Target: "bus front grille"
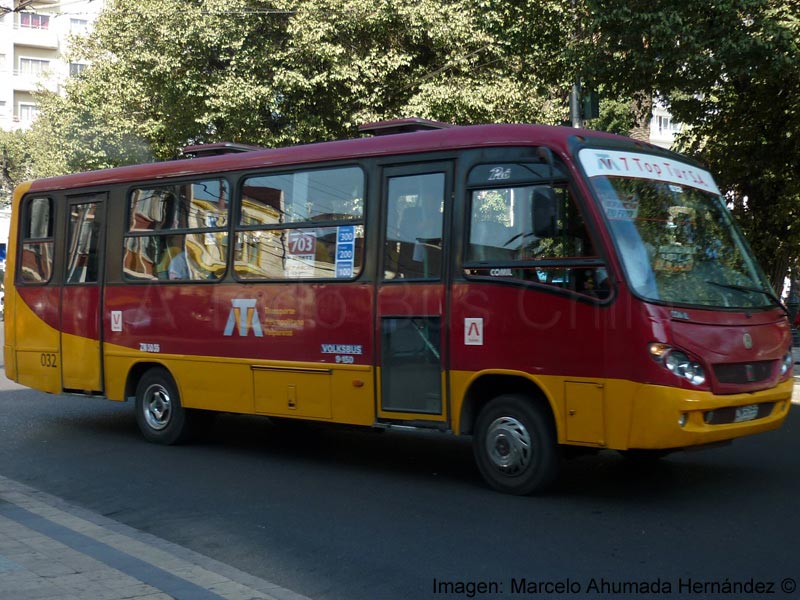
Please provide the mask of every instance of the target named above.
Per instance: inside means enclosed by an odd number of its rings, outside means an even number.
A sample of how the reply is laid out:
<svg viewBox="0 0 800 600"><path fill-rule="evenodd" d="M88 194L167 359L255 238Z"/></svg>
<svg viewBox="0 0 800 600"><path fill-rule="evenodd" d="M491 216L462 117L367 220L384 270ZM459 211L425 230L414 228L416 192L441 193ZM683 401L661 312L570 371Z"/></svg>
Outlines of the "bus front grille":
<svg viewBox="0 0 800 600"><path fill-rule="evenodd" d="M760 362L720 364L714 365L714 372L718 381L727 384L743 384L760 382L769 379L774 361L758 361Z"/></svg>

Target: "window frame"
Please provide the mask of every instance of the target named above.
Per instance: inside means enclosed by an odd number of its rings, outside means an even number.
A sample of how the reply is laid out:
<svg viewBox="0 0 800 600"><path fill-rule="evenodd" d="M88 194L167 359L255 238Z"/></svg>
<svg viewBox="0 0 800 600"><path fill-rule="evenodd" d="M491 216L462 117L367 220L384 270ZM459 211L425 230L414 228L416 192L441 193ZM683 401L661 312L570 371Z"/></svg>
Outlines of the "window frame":
<svg viewBox="0 0 800 600"><path fill-rule="evenodd" d="M361 163L347 163L334 165L317 165L301 164L293 168L284 166L280 170L251 172L243 174L239 181L233 203L235 207L232 229L230 269L233 279L240 283L337 282L346 283L356 281L364 275L367 259L366 250L368 223L368 171ZM244 212L244 191L247 181L260 178L287 177L308 173L319 173L339 170L357 170L360 174L361 198L362 208L360 217L351 219L329 219L317 221L306 220L289 222L242 224ZM284 263L284 277L243 277L238 267L237 255L239 255L240 235L248 233L297 232L330 229L335 230L336 250L331 263L319 263L315 260L313 264L316 270L319 264L330 264L333 268L333 276L327 277L314 276L310 277L293 277L286 274L286 267ZM340 241L341 227L354 227L353 248L353 260L355 260L357 240L360 240L361 260L357 270L353 264L351 277L337 277L337 264L336 255ZM359 238L355 234L360 226L363 236Z"/></svg>
<svg viewBox="0 0 800 600"><path fill-rule="evenodd" d="M31 123L40 115L39 105L33 102L20 101L17 105L17 122ZM25 114L23 117L23 109L25 109Z"/></svg>
<svg viewBox="0 0 800 600"><path fill-rule="evenodd" d="M67 207L66 230L65 234L67 242L64 253L64 267L63 282L64 286L77 286L98 285L102 283L105 260L104 256L105 236L105 214L106 196L102 194L70 198ZM76 250L83 244L83 240L79 239L84 230L84 226L88 223L88 219L81 219L73 222L73 212L77 207L94 205L95 209L93 216L94 222L100 224L95 229L95 252L96 270L94 274L94 279L83 281L71 281L70 276L70 265L74 257L72 254L74 241ZM73 229L75 224L79 225L77 230ZM81 213L84 217L86 213ZM87 256L91 256L90 252Z"/></svg>
<svg viewBox="0 0 800 600"><path fill-rule="evenodd" d="M45 286L52 282L56 271L56 229L57 225L56 212L56 202L51 195L30 194L24 197L21 201L19 240L17 246L15 274L15 286ZM25 247L30 244L49 244L50 252L49 276L45 279L38 281L27 279L23 276L23 256L25 252ZM31 207L35 200L46 200L49 205L48 228L48 236L33 236L31 228L32 222L32 216ZM31 236L27 235L30 230Z"/></svg>
<svg viewBox="0 0 800 600"><path fill-rule="evenodd" d="M49 59L40 58L28 56L18 56L18 74L21 76L38 77L43 76L46 71L51 68L52 61ZM30 68L27 70L23 68L23 64L25 64ZM31 68L35 66L35 69Z"/></svg>
<svg viewBox="0 0 800 600"><path fill-rule="evenodd" d="M127 284L175 283L208 284L218 283L225 279L230 268L230 223L233 211L234 186L228 177L221 173L209 173L177 181L152 181L138 182L127 189L126 194L124 227L121 238L121 279ZM146 273L141 273L142 277L134 277L126 266L130 240L144 240L151 239L157 244L157 240L167 241L171 237L183 236L184 247L183 253L186 254L186 236L191 235L207 235L222 234L228 243L220 247L224 267L218 276L210 278L161 278L157 274L148 278ZM162 190L173 192L178 188L197 185L210 181L217 182L225 191L226 211L225 209L223 224L215 226L142 229L132 229L132 218L133 199L136 192L144 190L151 192ZM167 268L163 273L170 273ZM154 267L160 261L153 263Z"/></svg>
<svg viewBox="0 0 800 600"><path fill-rule="evenodd" d="M23 12L19 14L18 25L19 29L45 30L49 30L50 19L50 15L31 12ZM27 25L25 22L27 19Z"/></svg>
<svg viewBox="0 0 800 600"><path fill-rule="evenodd" d="M595 269L604 271L608 285L612 283L608 262L597 231L593 226L586 208L583 203L573 180L567 173L565 165L555 164L561 171L552 179L545 178L515 179L511 181L499 181L491 183L483 183L470 180L465 188L465 220L461 270L465 280L498 283L535 288L543 291L573 296L579 299L595 302L607 302L613 296L611 287L601 296L592 295L569 287L541 281L536 278L526 279L508 276L508 272L514 269L533 270L564 270L577 271L583 269ZM548 186L566 195L566 202L559 204L559 212L571 203L582 221L587 238L592 245L595 252L593 256L581 257L573 256L569 257L527 258L523 260L507 260L485 261L470 259L471 239L473 228L473 206L475 192L539 186ZM491 163L472 166L471 172L479 168L491 167ZM529 163L515 162L507 164L525 166ZM497 166L507 166L504 162Z"/></svg>
<svg viewBox="0 0 800 600"><path fill-rule="evenodd" d="M450 240L448 211L452 211L452 200L448 194L448 187L451 176L447 167L438 161L432 165L425 163L423 168L418 171L408 171L401 166L397 167L402 171L385 175L385 190L382 198L383 212L381 223L380 269L378 275L381 285L418 282L426 283L441 282L446 278ZM406 277L407 272L399 269L403 261L398 260L398 270L393 273L402 275L399 277L388 277L391 251L390 246L394 244L407 249L411 246L416 250L417 243L424 245L426 242L416 242L404 239L401 233L403 219L401 214L391 215L393 206L392 184L401 180L409 180L413 178L437 177L441 176L441 198L437 198L433 201L441 203L439 238L438 247L434 244L432 249L438 249L439 254L435 274ZM419 203L409 207L424 211L426 202L418 195ZM398 234L398 239L389 238L390 230ZM426 192L436 188L425 188ZM408 195L397 195L398 199ZM397 216L397 220L389 220ZM411 266L410 262L403 266Z"/></svg>

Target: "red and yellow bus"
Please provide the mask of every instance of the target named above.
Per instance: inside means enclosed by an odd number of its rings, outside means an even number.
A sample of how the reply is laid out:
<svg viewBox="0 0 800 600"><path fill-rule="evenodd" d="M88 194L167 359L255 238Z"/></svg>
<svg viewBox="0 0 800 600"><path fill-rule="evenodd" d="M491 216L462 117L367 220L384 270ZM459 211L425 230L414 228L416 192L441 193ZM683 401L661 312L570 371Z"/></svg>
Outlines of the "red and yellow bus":
<svg viewBox="0 0 800 600"><path fill-rule="evenodd" d="M5 365L9 379L54 394L82 394L135 403L137 422L148 441L181 443L211 410L382 428L412 427L473 436L475 460L488 484L502 491L521 494L541 490L555 478L564 448L609 449L652 456L676 449L718 443L780 427L790 409L792 386L790 328L783 308L752 255L709 172L687 158L628 138L577 129L527 125L448 126L414 119L373 124L371 137L275 149L216 146L195 149L196 158L69 175L22 184L15 192L6 278Z"/></svg>

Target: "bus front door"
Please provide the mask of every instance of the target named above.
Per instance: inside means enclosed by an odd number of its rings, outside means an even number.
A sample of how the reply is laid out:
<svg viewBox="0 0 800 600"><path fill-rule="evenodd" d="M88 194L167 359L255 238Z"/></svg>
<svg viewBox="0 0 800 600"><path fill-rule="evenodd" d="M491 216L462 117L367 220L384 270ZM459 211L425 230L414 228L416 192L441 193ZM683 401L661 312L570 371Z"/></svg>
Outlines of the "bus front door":
<svg viewBox="0 0 800 600"><path fill-rule="evenodd" d="M447 422L447 410L445 378L446 295L445 274L446 224L452 190L452 167L449 162L385 169L383 181L383 253L377 298L376 332L379 357L379 394L377 412L380 421L418 421Z"/></svg>
<svg viewBox="0 0 800 600"><path fill-rule="evenodd" d="M102 393L103 387L101 348L102 326L101 319L105 194L69 198L69 215L64 282L61 294L61 328L62 385L65 391L92 393Z"/></svg>

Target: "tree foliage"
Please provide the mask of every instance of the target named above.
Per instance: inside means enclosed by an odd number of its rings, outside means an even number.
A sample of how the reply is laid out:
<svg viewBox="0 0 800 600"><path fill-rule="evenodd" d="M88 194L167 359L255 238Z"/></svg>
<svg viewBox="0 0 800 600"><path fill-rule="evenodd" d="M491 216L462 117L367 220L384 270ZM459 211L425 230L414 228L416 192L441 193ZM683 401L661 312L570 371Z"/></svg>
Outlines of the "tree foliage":
<svg viewBox="0 0 800 600"><path fill-rule="evenodd" d="M30 146L25 131L6 131L0 130L0 206L10 203L14 187L20 182L31 177L31 163L29 150Z"/></svg>
<svg viewBox="0 0 800 600"><path fill-rule="evenodd" d="M671 104L675 116L692 125L682 142L685 149L709 163L732 201L735 214L749 235L750 242L776 288L781 290L788 268L796 268L800 243L800 176L796 167L800 162L800 63L800 10L787 3L762 0L746 2L741 0L742 20L738 23L740 35L736 42L721 47L715 56L721 76L716 81L709 81L698 93L675 95Z"/></svg>
<svg viewBox="0 0 800 600"><path fill-rule="evenodd" d="M65 100L52 99L43 107L49 120L72 140L64 150L66 168L104 166L129 160L121 151L132 140L142 140L158 159L170 158L184 144L225 140L273 146L353 136L356 126L368 121L414 115L462 123L502 120L517 121L551 120L564 111L562 100L551 95L561 93L526 64L526 58L509 52L502 33L481 25L480 6L468 0L290 0L279 10L260 0L200 0L172 4L149 0L113 0L87 40L77 46L76 56L92 64L80 77L67 83ZM138 150L131 159L142 159Z"/></svg>
<svg viewBox="0 0 800 600"><path fill-rule="evenodd" d="M151 0L111 0L92 33L76 45L73 59L92 63L80 77L69 80L63 96L41 95L42 115L26 140L36 146L31 173L36 176L173 157L184 144L225 140L273 146L353 136L359 123L388 118L419 116L464 124L493 121L562 123L567 119L569 89L578 78L590 87L603 90L602 117L592 125L630 134L648 125L652 99L666 103L678 120L690 126L683 147L709 164L730 197L758 255L776 283L798 254L800 191L795 165L800 163L798 8L795 0L719 0L690 3L679 0L389 0L285 0L277 5L265 0L186 0L177 4Z"/></svg>
<svg viewBox="0 0 800 600"><path fill-rule="evenodd" d="M592 41L597 51L589 54L585 66L620 95L635 95L638 89L667 103L675 119L689 125L681 148L706 162L717 175L718 183L728 194L754 248L775 287L780 289L790 263L797 259L800 236L796 220L800 209L800 186L795 167L800 161L800 94L799 7L789 0L724 0L686 4L679 0L659 0L642 5L634 0L586 0L592 11Z"/></svg>

